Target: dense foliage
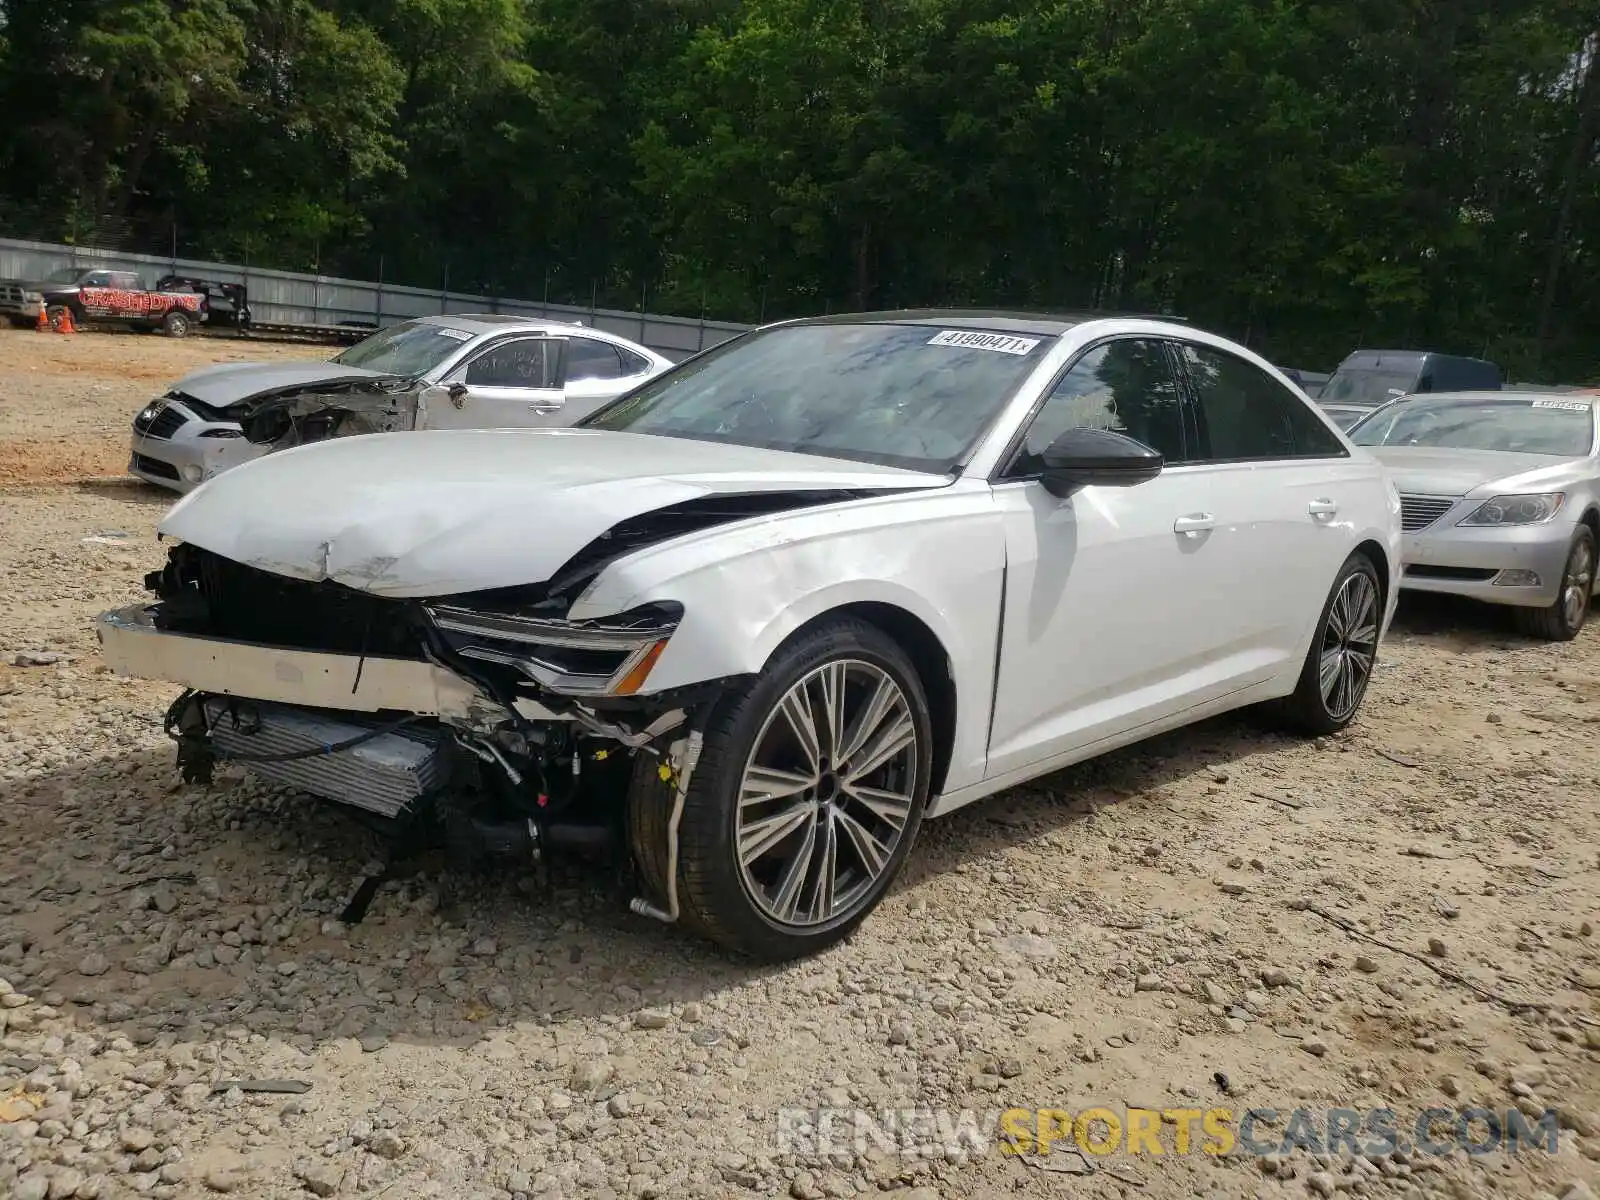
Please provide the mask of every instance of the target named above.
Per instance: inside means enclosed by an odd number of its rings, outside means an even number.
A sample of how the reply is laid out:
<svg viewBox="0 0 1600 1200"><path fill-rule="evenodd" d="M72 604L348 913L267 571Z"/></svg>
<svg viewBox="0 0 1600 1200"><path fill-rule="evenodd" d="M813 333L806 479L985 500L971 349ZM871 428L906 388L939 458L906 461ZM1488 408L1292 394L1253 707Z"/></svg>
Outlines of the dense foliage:
<svg viewBox="0 0 1600 1200"><path fill-rule="evenodd" d="M1525 377L1600 378L1600 4L1589 0L0 0L0 232L55 240L118 230L150 248L175 235L183 253L358 275L454 287L744 319L865 307L966 304L1168 310L1247 340L1284 361L1329 366L1355 345L1400 344L1492 355Z"/></svg>

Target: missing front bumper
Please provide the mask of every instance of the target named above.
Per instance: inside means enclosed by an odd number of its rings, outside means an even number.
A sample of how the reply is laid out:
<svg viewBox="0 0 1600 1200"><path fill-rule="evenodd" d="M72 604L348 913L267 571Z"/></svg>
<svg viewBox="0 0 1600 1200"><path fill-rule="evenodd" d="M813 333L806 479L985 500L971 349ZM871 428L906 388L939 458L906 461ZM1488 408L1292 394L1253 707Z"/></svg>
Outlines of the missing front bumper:
<svg viewBox="0 0 1600 1200"><path fill-rule="evenodd" d="M118 675L173 682L200 692L321 709L371 713L388 711L471 719L486 700L472 684L447 669L425 661L290 649L156 629L150 605L137 605L102 614L97 630L106 664Z"/></svg>

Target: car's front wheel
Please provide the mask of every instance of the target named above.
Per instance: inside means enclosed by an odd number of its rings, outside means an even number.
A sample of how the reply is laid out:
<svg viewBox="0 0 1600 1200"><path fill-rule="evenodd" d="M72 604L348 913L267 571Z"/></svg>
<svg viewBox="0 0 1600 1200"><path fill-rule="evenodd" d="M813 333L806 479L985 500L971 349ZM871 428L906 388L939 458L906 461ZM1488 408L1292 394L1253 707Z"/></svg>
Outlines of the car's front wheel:
<svg viewBox="0 0 1600 1200"><path fill-rule="evenodd" d="M877 626L845 617L807 631L780 648L761 675L721 700L708 719L701 755L691 774L680 825L677 871L681 921L725 946L768 961L812 954L848 936L881 900L912 847L926 801L932 762L930 711L918 673L903 649ZM660 899L667 895L667 835L676 784L661 777L659 761L642 754L630 797L630 823L635 861L648 888Z"/></svg>
<svg viewBox="0 0 1600 1200"><path fill-rule="evenodd" d="M1282 704L1282 713L1293 727L1308 734L1322 735L1340 731L1352 721L1363 699L1374 668L1383 610L1383 596L1378 572L1370 558L1359 550L1348 558L1337 575L1326 602L1294 693Z"/></svg>
<svg viewBox="0 0 1600 1200"><path fill-rule="evenodd" d="M1554 603L1546 608L1519 608L1515 610L1515 619L1521 631L1530 636L1551 641L1571 641L1582 629L1589 615L1595 576L1596 546L1594 535L1588 526L1580 524L1574 533L1564 567L1559 592Z"/></svg>
<svg viewBox="0 0 1600 1200"><path fill-rule="evenodd" d="M166 336L179 338L187 336L192 327L192 320L185 312L174 310L167 313L162 323L162 327Z"/></svg>

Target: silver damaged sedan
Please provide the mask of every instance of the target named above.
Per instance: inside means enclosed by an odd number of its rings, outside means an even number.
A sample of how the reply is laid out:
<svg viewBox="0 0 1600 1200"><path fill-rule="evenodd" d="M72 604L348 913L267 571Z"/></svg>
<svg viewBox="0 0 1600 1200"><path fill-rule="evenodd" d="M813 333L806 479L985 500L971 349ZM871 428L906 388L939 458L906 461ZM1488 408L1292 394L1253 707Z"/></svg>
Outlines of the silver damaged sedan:
<svg viewBox="0 0 1600 1200"><path fill-rule="evenodd" d="M1409 395L1377 408L1347 431L1353 442L1370 448L1388 469L1402 497L1403 589L1450 593L1513 607L1523 631L1547 640L1570 640L1587 619L1596 580L1596 544L1600 531L1600 465L1595 398L1579 394L1497 391Z"/></svg>

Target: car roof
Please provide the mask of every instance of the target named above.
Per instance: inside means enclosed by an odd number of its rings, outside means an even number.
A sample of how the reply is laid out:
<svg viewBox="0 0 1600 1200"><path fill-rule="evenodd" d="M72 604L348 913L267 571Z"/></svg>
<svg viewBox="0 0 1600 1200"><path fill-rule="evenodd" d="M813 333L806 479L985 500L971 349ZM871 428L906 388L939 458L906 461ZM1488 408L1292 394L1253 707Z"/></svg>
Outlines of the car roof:
<svg viewBox="0 0 1600 1200"><path fill-rule="evenodd" d="M594 336L608 341L622 343L632 346L637 344L619 335L574 321L565 321L508 314L486 313L448 313L409 318L415 322L440 326L474 334L515 331L533 331L568 335L580 330L584 336Z"/></svg>
<svg viewBox="0 0 1600 1200"><path fill-rule="evenodd" d="M1085 311L1052 313L991 309L929 309L925 308L847 313L800 319L784 324L807 325L881 323L954 328L988 332L1029 333L1044 336L1059 336L1074 327L1091 321L1111 319L1163 321L1182 324L1182 317L1125 312Z"/></svg>
<svg viewBox="0 0 1600 1200"><path fill-rule="evenodd" d="M1348 355L1340 364L1340 369L1373 369L1384 366L1419 366L1425 362L1443 360L1492 367L1496 366L1490 361L1466 356L1430 351L1383 349L1359 349Z"/></svg>

